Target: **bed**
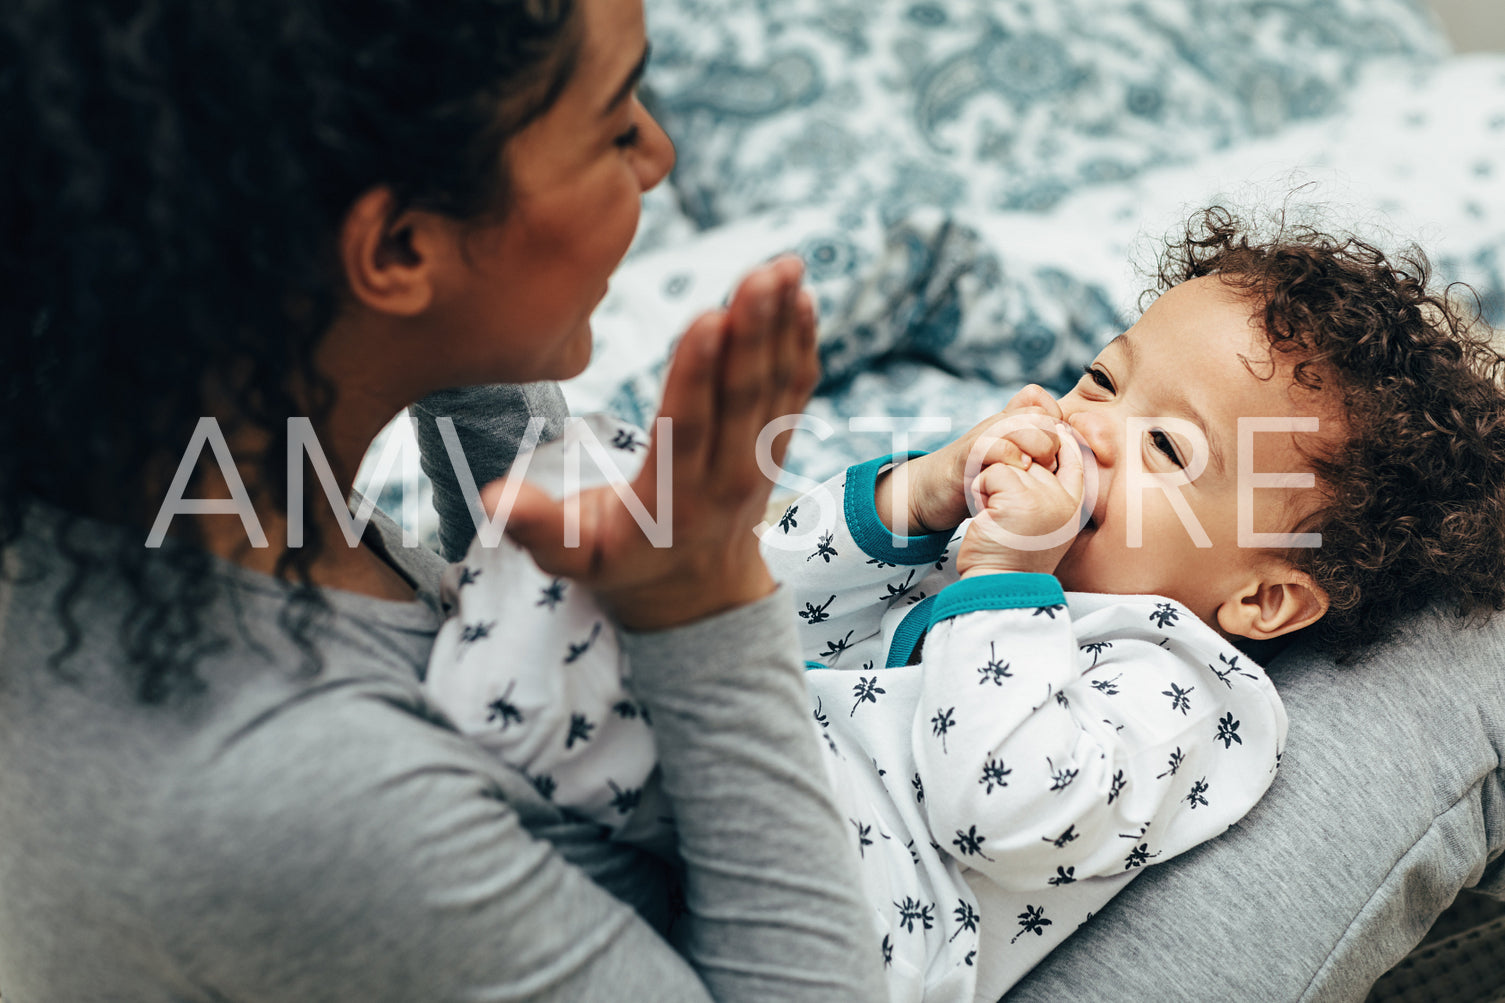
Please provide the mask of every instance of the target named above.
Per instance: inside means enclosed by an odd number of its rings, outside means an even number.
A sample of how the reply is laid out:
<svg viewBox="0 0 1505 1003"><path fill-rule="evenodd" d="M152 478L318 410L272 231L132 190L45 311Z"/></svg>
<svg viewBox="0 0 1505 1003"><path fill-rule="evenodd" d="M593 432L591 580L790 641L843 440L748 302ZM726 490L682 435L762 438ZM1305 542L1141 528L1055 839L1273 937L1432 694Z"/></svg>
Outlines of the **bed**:
<svg viewBox="0 0 1505 1003"><path fill-rule="evenodd" d="M750 264L788 250L802 254L820 310L823 380L790 453L781 492L890 448L896 429L913 449L931 447L999 408L1024 381L1063 391L1104 343L1132 323L1159 245L1198 207L1218 202L1269 222L1304 219L1352 230L1391 249L1415 242L1427 251L1440 278L1469 284L1488 322L1505 327L1505 54L1454 55L1427 4L1414 0L646 0L654 56L642 93L680 149L674 176L647 198L639 236L594 319L596 349L589 370L563 388L574 413L606 411L643 425L652 418L672 339L696 313L719 303ZM358 484L424 537L435 534L425 483L411 458L379 477L377 458L392 446L411 454L411 430L399 419L375 445ZM1505 928L1488 912L1475 916L1474 955L1505 956ZM1424 998L1433 987L1412 964L1385 999ZM1481 952L1477 929L1494 931Z"/></svg>

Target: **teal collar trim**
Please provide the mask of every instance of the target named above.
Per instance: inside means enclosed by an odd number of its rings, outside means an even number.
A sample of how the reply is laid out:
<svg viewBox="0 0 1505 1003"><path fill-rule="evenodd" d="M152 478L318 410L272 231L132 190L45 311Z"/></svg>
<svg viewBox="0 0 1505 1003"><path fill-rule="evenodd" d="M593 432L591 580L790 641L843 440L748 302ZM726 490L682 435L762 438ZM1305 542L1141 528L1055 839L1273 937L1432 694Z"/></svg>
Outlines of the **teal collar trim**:
<svg viewBox="0 0 1505 1003"><path fill-rule="evenodd" d="M970 612L986 610L1056 607L1065 603L1065 595L1059 582L1053 575L1016 572L981 575L959 580L947 586L936 595L937 602L932 615L932 623Z"/></svg>
<svg viewBox="0 0 1505 1003"><path fill-rule="evenodd" d="M903 666L907 664L917 644L931 626L931 613L936 597L930 596L914 605L904 617L894 635L886 660L885 667L890 668Z"/></svg>

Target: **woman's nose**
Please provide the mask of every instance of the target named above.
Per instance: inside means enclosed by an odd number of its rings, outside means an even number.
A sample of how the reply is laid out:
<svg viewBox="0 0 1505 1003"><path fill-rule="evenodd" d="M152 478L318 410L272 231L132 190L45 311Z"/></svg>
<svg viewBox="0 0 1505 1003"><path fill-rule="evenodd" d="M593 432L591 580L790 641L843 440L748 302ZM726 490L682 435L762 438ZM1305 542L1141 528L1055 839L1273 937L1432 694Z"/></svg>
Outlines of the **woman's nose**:
<svg viewBox="0 0 1505 1003"><path fill-rule="evenodd" d="M638 168L641 190L645 192L653 188L665 178L674 166L676 158L674 145L663 128L652 115L640 107L638 124L640 132Z"/></svg>

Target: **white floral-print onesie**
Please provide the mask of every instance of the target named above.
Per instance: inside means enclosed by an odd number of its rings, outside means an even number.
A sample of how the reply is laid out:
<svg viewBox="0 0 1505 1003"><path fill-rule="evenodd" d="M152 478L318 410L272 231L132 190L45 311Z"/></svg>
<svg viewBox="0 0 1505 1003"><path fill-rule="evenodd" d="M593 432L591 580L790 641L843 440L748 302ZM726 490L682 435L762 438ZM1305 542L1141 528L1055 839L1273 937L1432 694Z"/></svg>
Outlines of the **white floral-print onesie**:
<svg viewBox="0 0 1505 1003"><path fill-rule="evenodd" d="M813 722L825 745L838 808L849 821L893 1002L995 1000L1138 873L1224 831L1251 808L1272 782L1287 732L1280 700L1264 672L1179 604L1158 597L1064 594L1053 575L1005 574L958 580L953 554L966 529L897 541L878 519L873 504L876 477L896 456L858 465L797 500L764 536L764 554L775 576L793 592L807 663ZM525 554L507 542L492 550L476 547L450 573L447 592L456 609L435 646L428 681L432 697L465 729L530 776L559 803L599 821L622 837L651 842L666 830L654 803L651 725L636 702L608 619L581 588L542 574Z"/></svg>

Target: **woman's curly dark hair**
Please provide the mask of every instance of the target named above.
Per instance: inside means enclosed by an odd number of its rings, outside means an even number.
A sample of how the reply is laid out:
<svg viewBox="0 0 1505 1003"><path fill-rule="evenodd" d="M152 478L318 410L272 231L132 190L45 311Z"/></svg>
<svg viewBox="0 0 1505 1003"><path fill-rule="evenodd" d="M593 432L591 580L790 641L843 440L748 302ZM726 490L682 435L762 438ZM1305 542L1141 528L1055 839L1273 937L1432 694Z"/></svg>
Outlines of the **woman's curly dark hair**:
<svg viewBox="0 0 1505 1003"><path fill-rule="evenodd" d="M1278 232L1264 241L1225 208L1213 207L1195 215L1159 261L1158 288L1163 290L1199 276L1214 275L1249 298L1274 351L1292 356L1298 385L1336 395L1347 423L1347 439L1327 455L1309 456L1325 501L1298 529L1322 534L1321 547L1289 550L1284 556L1326 590L1332 605L1313 629L1328 649L1343 660L1390 635L1405 614L1435 604L1450 606L1463 617L1505 607L1505 361L1466 286L1431 291L1429 262L1418 249L1393 257L1358 238L1282 222Z"/></svg>
<svg viewBox="0 0 1505 1003"><path fill-rule="evenodd" d="M0 547L16 543L34 503L135 528L106 562L135 598L123 647L147 700L160 699L193 677L192 665L213 640L203 613L211 559L196 547L174 548L181 575L150 575L151 556L141 541L200 416L206 414L206 386L227 397L233 414L271 443L252 469L274 498L286 496L286 418L325 415L333 390L314 368L315 349L341 305L344 286L333 243L345 212L363 192L390 187L400 208L421 207L463 219L493 218L506 210L505 140L553 104L571 74L582 33L569 0L11 0L0 21L0 384L7 435L0 439ZM307 578L320 544L312 538L302 550L284 554L283 573L302 586L288 616L306 654L312 651L300 630L320 603ZM69 638L60 659L78 643L68 608L83 584L85 527L74 524L58 544L74 566L57 611ZM198 542L191 520L178 519L173 531Z"/></svg>

